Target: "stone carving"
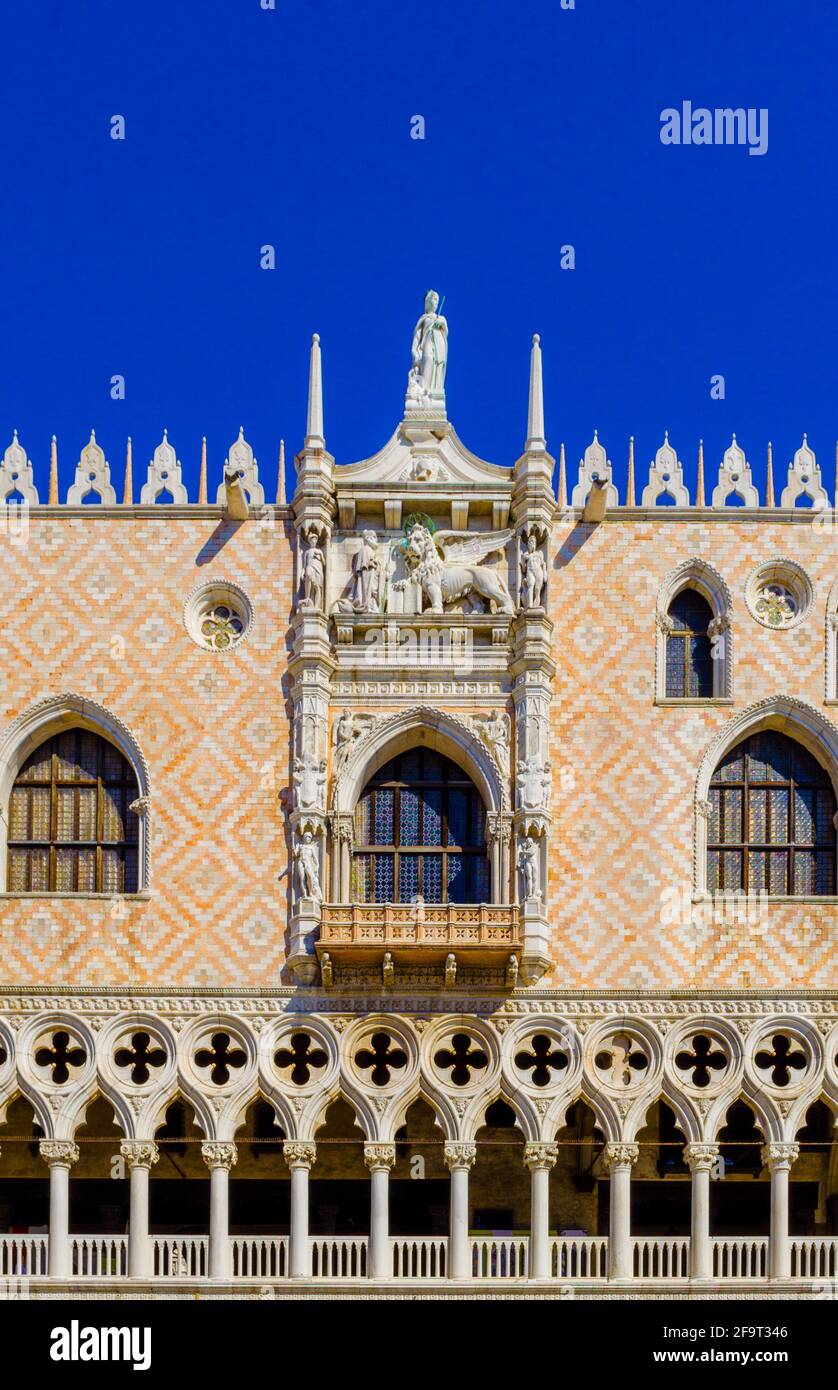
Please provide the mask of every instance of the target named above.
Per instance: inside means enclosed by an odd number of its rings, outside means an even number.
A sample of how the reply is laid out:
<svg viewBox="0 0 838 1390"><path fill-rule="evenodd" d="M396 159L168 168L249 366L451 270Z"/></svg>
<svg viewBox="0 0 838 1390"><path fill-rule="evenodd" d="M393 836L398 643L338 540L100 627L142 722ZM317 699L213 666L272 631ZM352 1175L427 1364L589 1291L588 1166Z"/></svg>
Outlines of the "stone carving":
<svg viewBox="0 0 838 1390"><path fill-rule="evenodd" d="M551 781L549 760L543 760L538 754L519 760L516 770L516 792L518 808L527 811L533 811L547 809Z"/></svg>
<svg viewBox="0 0 838 1390"><path fill-rule="evenodd" d="M77 1162L79 1158L79 1148L75 1142L64 1140L41 1140L39 1146L40 1155L49 1165L56 1164L68 1167Z"/></svg>
<svg viewBox="0 0 838 1390"><path fill-rule="evenodd" d="M523 894L525 900L540 900L541 896L540 883L539 848L537 842L530 836L523 836L519 847L518 866L522 876Z"/></svg>
<svg viewBox="0 0 838 1390"><path fill-rule="evenodd" d="M519 963L517 955L511 954L508 961L505 972L505 984L508 989L515 989L517 985L519 973Z"/></svg>
<svg viewBox="0 0 838 1390"><path fill-rule="evenodd" d="M733 434L731 444L725 452L719 470L718 481L713 491L711 504L713 508L723 508L731 494L739 496L745 508L755 508L759 506L759 496L752 480L751 466Z"/></svg>
<svg viewBox="0 0 838 1390"><path fill-rule="evenodd" d="M457 971L457 963L455 954L451 952L446 955L444 974L444 983L446 988L452 988L456 985Z"/></svg>
<svg viewBox="0 0 838 1390"><path fill-rule="evenodd" d="M484 567L480 562L488 556L504 550L512 534L511 529L481 534L452 531L437 531L433 535L426 525L417 521L410 530L405 550L405 565L411 578L418 583L431 613L442 613L446 607L461 599L476 595L483 599L489 611L514 615L515 607L503 578L497 571ZM396 588L404 588L408 581L398 581Z"/></svg>
<svg viewBox="0 0 838 1390"><path fill-rule="evenodd" d="M608 1170L617 1167L633 1167L639 1156L639 1146L635 1143L608 1142L603 1152L603 1159Z"/></svg>
<svg viewBox="0 0 838 1390"><path fill-rule="evenodd" d="M289 1168L297 1167L310 1169L316 1161L316 1146L314 1142L308 1141L285 1141L283 1145L283 1154L285 1161Z"/></svg>
<svg viewBox="0 0 838 1390"><path fill-rule="evenodd" d="M301 757L295 758L293 776L294 809L298 811L323 811L325 807L325 797L327 777L326 759L318 759L316 755L306 750Z"/></svg>
<svg viewBox="0 0 838 1390"><path fill-rule="evenodd" d="M396 1160L396 1147L394 1143L384 1143L366 1142L364 1146L364 1163L370 1171L381 1169L389 1171L394 1167Z"/></svg>
<svg viewBox="0 0 838 1390"><path fill-rule="evenodd" d="M771 1170L778 1169L790 1169L798 1157L799 1153L799 1147L797 1143L770 1142L762 1147L761 1156L763 1165Z"/></svg>
<svg viewBox="0 0 838 1390"><path fill-rule="evenodd" d="M431 455L423 454L415 454L402 471L399 481L411 482L449 482L449 473L439 461Z"/></svg>
<svg viewBox="0 0 838 1390"><path fill-rule="evenodd" d="M509 715L505 711L495 710L490 715L474 716L473 723L477 733L493 755L503 776L508 778L510 773L510 745L511 723Z"/></svg>
<svg viewBox="0 0 838 1390"><path fill-rule="evenodd" d="M415 325L411 349L412 364L408 378L405 406L406 412L438 408L444 415L445 405L445 380L448 351L448 322L438 311L440 304L438 293L430 289L425 297L424 312Z"/></svg>
<svg viewBox="0 0 838 1390"><path fill-rule="evenodd" d="M258 482L258 466L252 448L245 438L242 425L237 439L231 447L224 465L224 478L217 489L216 502L218 506L226 506L226 491L225 480L232 482L236 477L240 480L242 489L247 495L252 506L257 507L263 506L265 501L263 486Z"/></svg>
<svg viewBox="0 0 838 1390"><path fill-rule="evenodd" d="M86 496L91 492L98 495L102 504L115 505L117 500L115 491L110 481L110 469L101 446L97 444L94 431L91 431L90 440L81 453L76 469L75 481L68 491L67 498L67 505L78 505L83 503Z"/></svg>
<svg viewBox="0 0 838 1390"><path fill-rule="evenodd" d="M323 611L325 587L325 559L320 543L321 538L317 528L312 526L303 534L306 546L301 557L303 596L298 605L301 611Z"/></svg>
<svg viewBox="0 0 838 1390"><path fill-rule="evenodd" d="M17 431L15 429L12 441L6 450L0 465L0 501L4 501L18 493L25 503L37 504L39 499L37 490L34 483L33 467L18 439Z"/></svg>
<svg viewBox="0 0 838 1390"><path fill-rule="evenodd" d="M222 1168L228 1171L237 1163L237 1150L234 1143L212 1141L202 1143L201 1150L204 1161L209 1168Z"/></svg>
<svg viewBox="0 0 838 1390"><path fill-rule="evenodd" d="M120 1154L130 1168L139 1167L150 1168L159 1161L159 1151L157 1145L151 1141L135 1141L122 1141L120 1145Z"/></svg>
<svg viewBox="0 0 838 1390"><path fill-rule="evenodd" d="M453 1141L444 1143L444 1161L449 1170L457 1168L471 1169L476 1161L477 1153L477 1145L473 1142Z"/></svg>
<svg viewBox="0 0 838 1390"><path fill-rule="evenodd" d="M337 613L377 613L382 611L384 582L388 567L389 544L385 556L379 555L379 544L376 532L366 529L362 534L362 545L353 556L349 595L338 600L332 610Z"/></svg>
<svg viewBox="0 0 838 1390"><path fill-rule="evenodd" d="M526 536L526 545L521 558L521 575L520 598L522 609L530 610L543 608L547 579L547 565L544 555L540 549L538 535L533 527Z"/></svg>
<svg viewBox="0 0 838 1390"><path fill-rule="evenodd" d="M606 502L609 507L618 505L619 499L617 490L612 480L613 466L606 453L605 449L598 439L598 435L595 430L593 441L585 451L584 457L579 463L578 481L572 492L571 503L573 507L584 507L595 481L600 481L606 483Z"/></svg>
<svg viewBox="0 0 838 1390"><path fill-rule="evenodd" d="M829 508L829 497L822 483L821 469L804 433L802 445L796 452L788 470L787 485L782 493L780 504L782 508L794 508L800 496L808 496L812 501L815 510Z"/></svg>
<svg viewBox="0 0 838 1390"><path fill-rule="evenodd" d="M166 430L164 430L163 439L154 451L153 457L148 466L147 480L141 489L140 501L142 505L153 504L163 492L168 491L171 495L174 504L188 504L188 496L186 488L182 481L182 465L168 439Z"/></svg>
<svg viewBox="0 0 838 1390"><path fill-rule="evenodd" d="M676 506L689 506L689 495L683 479L683 466L669 440L666 431L663 445L659 448L650 467L649 481L642 494L641 503L642 507L654 507L662 495L669 495Z"/></svg>
<svg viewBox="0 0 838 1390"><path fill-rule="evenodd" d="M554 1143L547 1143L531 1141L524 1146L524 1164L531 1171L539 1169L548 1171L554 1167L558 1158L558 1145Z"/></svg>
<svg viewBox="0 0 838 1390"><path fill-rule="evenodd" d="M374 716L361 715L351 710L343 710L335 722L333 734L333 777L339 776L359 740L369 732L376 723Z"/></svg>
<svg viewBox="0 0 838 1390"><path fill-rule="evenodd" d="M321 903L322 897L318 848L311 832L306 830L294 851L294 859L296 864L298 893L301 898L308 898Z"/></svg>

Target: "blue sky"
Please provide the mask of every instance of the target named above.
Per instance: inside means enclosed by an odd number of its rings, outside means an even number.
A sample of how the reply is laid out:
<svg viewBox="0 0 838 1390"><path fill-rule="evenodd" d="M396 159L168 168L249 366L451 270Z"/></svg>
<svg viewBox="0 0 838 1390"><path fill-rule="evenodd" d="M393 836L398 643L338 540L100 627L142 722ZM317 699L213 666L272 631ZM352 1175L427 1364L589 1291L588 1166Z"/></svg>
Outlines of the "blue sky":
<svg viewBox="0 0 838 1390"><path fill-rule="evenodd" d="M201 436L207 435L211 490L240 423L253 444L270 494L279 438L295 453L304 433L308 346L314 329L323 343L327 445L341 463L378 449L400 419L413 325L429 285L445 294L450 330L448 413L468 447L495 462L511 464L523 447L530 335L543 335L548 445L566 441L571 467L597 427L623 483L628 436L634 433L641 476L668 427L693 488L699 435L711 476L734 429L763 485L766 441L774 440L777 481L806 428L831 489L836 435L837 17L821 0L637 0L578 0L571 11L555 0L362 0L279 0L266 12L257 0L74 0L6 6L2 24L3 229L0 239L4 331L0 337L0 435L18 427L45 495L50 435L58 435L62 499L91 426L105 447L120 496L126 436L133 435L135 487L166 425L194 497ZM661 110L693 105L768 108L769 151L757 158L741 147L664 147L659 139ZM260 270L260 247L276 245L277 269ZM410 139L411 116L425 116L426 140ZM575 246L576 269L560 269L561 245ZM110 139L112 115L125 116L126 140ZM711 400L710 377L725 376L725 400ZM112 375L125 376L125 400L110 399Z"/></svg>

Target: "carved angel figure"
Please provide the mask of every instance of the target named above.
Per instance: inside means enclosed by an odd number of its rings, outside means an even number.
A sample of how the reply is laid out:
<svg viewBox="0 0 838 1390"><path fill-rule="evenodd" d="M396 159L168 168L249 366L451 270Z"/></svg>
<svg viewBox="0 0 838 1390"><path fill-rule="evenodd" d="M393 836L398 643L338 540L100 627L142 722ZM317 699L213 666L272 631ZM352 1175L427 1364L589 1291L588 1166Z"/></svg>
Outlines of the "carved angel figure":
<svg viewBox="0 0 838 1390"><path fill-rule="evenodd" d="M495 710L490 715L474 717L474 723L482 739L492 753L503 775L508 778L510 770L509 746L511 725L509 715L505 711Z"/></svg>
<svg viewBox="0 0 838 1390"><path fill-rule="evenodd" d="M474 594L483 599L490 611L514 615L515 607L504 580L498 572L483 566L480 562L493 553L503 552L513 533L511 529L494 532L473 534L455 531L437 531L433 535L425 525L417 522L411 529L405 548L405 564L411 575L420 585L431 613L443 613L445 606Z"/></svg>
<svg viewBox="0 0 838 1390"><path fill-rule="evenodd" d="M333 774L336 778L342 771L358 740L366 734L375 722L374 717L361 715L351 710L343 710L335 723L333 737L334 756L333 765Z"/></svg>

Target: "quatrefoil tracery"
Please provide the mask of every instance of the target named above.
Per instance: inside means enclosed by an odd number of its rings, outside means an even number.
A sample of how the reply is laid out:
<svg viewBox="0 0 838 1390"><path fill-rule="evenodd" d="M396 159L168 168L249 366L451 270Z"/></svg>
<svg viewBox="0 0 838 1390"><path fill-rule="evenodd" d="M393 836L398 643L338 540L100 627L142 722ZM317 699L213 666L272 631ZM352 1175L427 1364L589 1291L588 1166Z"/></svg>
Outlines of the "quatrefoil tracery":
<svg viewBox="0 0 838 1390"><path fill-rule="evenodd" d="M452 1036L450 1048L444 1048L437 1051L434 1056L434 1063L441 1071L450 1071L450 1078L453 1084L461 1087L469 1084L472 1077L472 1071L479 1071L488 1067L488 1058L485 1052L474 1044L472 1039L467 1033L458 1033Z"/></svg>
<svg viewBox="0 0 838 1390"><path fill-rule="evenodd" d="M641 1079L639 1074L647 1071L649 1066L649 1058L635 1039L624 1033L618 1033L602 1048L596 1054L594 1060L597 1070L603 1075L603 1079L615 1087L632 1087Z"/></svg>
<svg viewBox="0 0 838 1390"><path fill-rule="evenodd" d="M805 1071L807 1064L806 1054L799 1048L795 1050L794 1039L779 1033L772 1036L771 1041L772 1051L762 1050L756 1053L754 1061L760 1070L770 1071L773 1084L780 1087L787 1087L793 1079L792 1073L796 1071Z"/></svg>
<svg viewBox="0 0 838 1390"><path fill-rule="evenodd" d="M63 1085L69 1080L71 1070L83 1066L87 1058L86 1050L82 1046L72 1044L70 1032L64 1030L58 1030L52 1035L51 1046L43 1046L37 1049L34 1060L37 1066L52 1069L52 1082Z"/></svg>
<svg viewBox="0 0 838 1390"><path fill-rule="evenodd" d="M714 1047L714 1039L706 1034L697 1034L691 1038L692 1052L683 1050L675 1055L675 1064L682 1071L691 1072L690 1083L699 1088L707 1087L712 1081L712 1073L726 1071L728 1064L728 1060L724 1052Z"/></svg>
<svg viewBox="0 0 838 1390"><path fill-rule="evenodd" d="M371 1081L377 1086L386 1086L391 1079L391 1070L400 1070L407 1065L407 1055L403 1049L394 1045L390 1034L382 1031L374 1033L370 1040L371 1047L360 1049L355 1055L355 1063L361 1070L369 1070Z"/></svg>
<svg viewBox="0 0 838 1390"><path fill-rule="evenodd" d="M553 1046L553 1040L545 1034L537 1034L530 1041L530 1051L522 1050L515 1055L515 1064L520 1070L530 1073L528 1079L537 1086L542 1087L548 1085L552 1078L552 1074L568 1068L569 1060L567 1053Z"/></svg>
<svg viewBox="0 0 838 1390"><path fill-rule="evenodd" d="M240 1069L246 1064L247 1058L246 1053L240 1048L235 1046L229 1034L225 1032L217 1032L212 1035L210 1048L199 1049L195 1056L195 1064L200 1068L211 1067L210 1078L215 1085L225 1085L230 1079L230 1068Z"/></svg>
<svg viewBox="0 0 838 1390"><path fill-rule="evenodd" d="M139 1085L145 1084L150 1078L150 1067L159 1068L163 1066L166 1060L166 1053L162 1048L154 1046L150 1033L143 1031L139 1031L131 1036L131 1046L117 1048L114 1055L115 1066L122 1068L130 1068L130 1076L133 1083Z"/></svg>
<svg viewBox="0 0 838 1390"><path fill-rule="evenodd" d="M290 1039L290 1048L280 1047L275 1054L274 1063L281 1070L290 1069L290 1079L297 1086L307 1085L313 1071L320 1071L328 1064L328 1055L326 1051L316 1045L309 1034L302 1032L295 1032Z"/></svg>

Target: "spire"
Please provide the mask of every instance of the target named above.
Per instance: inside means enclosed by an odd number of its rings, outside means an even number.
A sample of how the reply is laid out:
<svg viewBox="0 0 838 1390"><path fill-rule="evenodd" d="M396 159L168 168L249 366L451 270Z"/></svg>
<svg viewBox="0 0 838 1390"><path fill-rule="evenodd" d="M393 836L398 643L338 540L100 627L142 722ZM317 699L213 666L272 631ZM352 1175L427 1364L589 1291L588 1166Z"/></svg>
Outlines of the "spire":
<svg viewBox="0 0 838 1390"><path fill-rule="evenodd" d="M123 505L133 505L132 455L132 441L130 435L127 441L125 473Z"/></svg>
<svg viewBox="0 0 838 1390"><path fill-rule="evenodd" d="M704 456L703 449L703 440L700 439L698 453L698 468L696 494L696 498L695 503L696 507L705 507L705 501Z"/></svg>
<svg viewBox="0 0 838 1390"><path fill-rule="evenodd" d="M198 503L202 504L206 504L207 500L207 468L206 445L206 437L202 437L202 441L200 465L198 493Z"/></svg>
<svg viewBox="0 0 838 1390"><path fill-rule="evenodd" d="M635 472L634 449L634 438L632 435L629 441L626 504L627 508L636 506L635 491Z"/></svg>
<svg viewBox="0 0 838 1390"><path fill-rule="evenodd" d="M772 508L775 506L774 491L773 466L772 446L770 440L767 449L767 470L766 493L766 500L765 505Z"/></svg>
<svg viewBox="0 0 838 1390"><path fill-rule="evenodd" d="M838 507L838 441L836 441L836 466L835 489L835 506Z"/></svg>
<svg viewBox="0 0 838 1390"><path fill-rule="evenodd" d="M567 494L566 471L565 446L563 441L560 446L559 472L558 481L558 492L557 503L559 508L563 510L567 508Z"/></svg>
<svg viewBox="0 0 838 1390"><path fill-rule="evenodd" d="M58 489L58 476L57 443L56 436L53 434L51 444L48 501L48 505L58 505L59 500Z"/></svg>
<svg viewBox="0 0 838 1390"><path fill-rule="evenodd" d="M285 458L285 450L284 439L280 439L279 449L278 475L276 501L277 505L286 506Z"/></svg>
<svg viewBox="0 0 838 1390"><path fill-rule="evenodd" d="M526 451L546 451L544 413L542 362L539 334L534 334L531 348L527 437L525 447Z"/></svg>
<svg viewBox="0 0 838 1390"><path fill-rule="evenodd" d="M307 423L305 447L325 448L323 413L322 366L319 334L314 333L312 339L310 362Z"/></svg>

